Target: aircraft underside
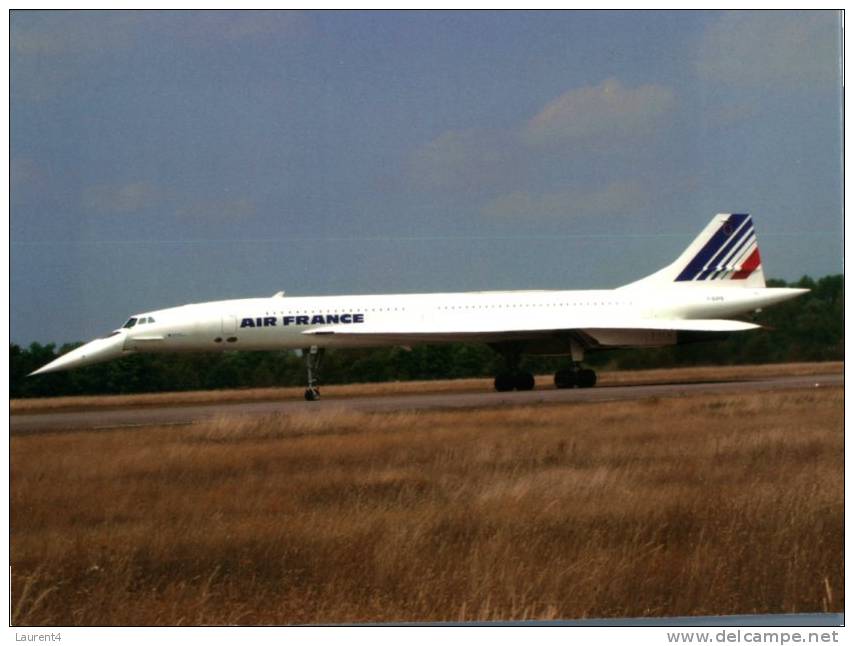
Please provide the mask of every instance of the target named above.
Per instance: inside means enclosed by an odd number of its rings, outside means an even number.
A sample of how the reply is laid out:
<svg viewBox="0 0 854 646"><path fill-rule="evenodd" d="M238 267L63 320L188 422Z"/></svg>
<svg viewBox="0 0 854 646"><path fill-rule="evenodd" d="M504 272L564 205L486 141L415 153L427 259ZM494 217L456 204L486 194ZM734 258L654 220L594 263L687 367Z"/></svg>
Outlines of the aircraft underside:
<svg viewBox="0 0 854 646"><path fill-rule="evenodd" d="M553 379L554 386L559 389L594 387L598 380L594 370L581 366L586 352L620 348L657 347L722 339L727 335L717 332L679 332L671 330L592 329L567 332L552 332L533 336L508 333L497 335L474 335L449 339L447 335L425 335L417 340L422 343L431 343L475 341L484 342L504 358L505 368L494 377L494 389L499 392L534 390L536 383L534 375L520 368L522 355L530 355L568 357L568 365L555 372ZM302 350L306 365L308 380L305 398L311 402L319 398L318 385L321 365L325 346L312 346ZM401 346L414 341L412 336L399 339ZM394 339L384 338L387 343Z"/></svg>

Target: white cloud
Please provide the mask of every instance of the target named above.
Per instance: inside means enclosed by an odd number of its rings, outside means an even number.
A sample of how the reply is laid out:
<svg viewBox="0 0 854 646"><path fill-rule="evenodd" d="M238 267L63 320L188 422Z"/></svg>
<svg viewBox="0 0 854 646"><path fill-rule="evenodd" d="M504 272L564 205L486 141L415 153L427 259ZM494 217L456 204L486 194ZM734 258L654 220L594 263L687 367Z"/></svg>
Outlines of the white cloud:
<svg viewBox="0 0 854 646"><path fill-rule="evenodd" d="M12 11L10 23L10 62L12 98L38 101L48 99L87 79L93 67L106 58L122 53L136 53L175 42L186 48L205 49L241 45L251 42L269 43L271 39L297 38L310 30L309 17L302 12L286 11L109 11Z"/></svg>
<svg viewBox="0 0 854 646"><path fill-rule="evenodd" d="M247 218L255 214L257 209L254 201L249 198L223 198L219 199L201 200L193 201L177 210L177 216L184 218L190 218L208 221L216 220L223 221Z"/></svg>
<svg viewBox="0 0 854 646"><path fill-rule="evenodd" d="M410 173L419 185L446 190L476 190L479 186L490 183L494 178L503 176L512 165L514 156L518 153L519 145L512 133L482 129L447 131L413 154L410 164Z"/></svg>
<svg viewBox="0 0 854 646"><path fill-rule="evenodd" d="M161 198L160 192L152 185L146 182L133 182L119 185L100 185L87 188L83 193L82 200L83 207L86 211L100 215L123 215L139 212L156 204Z"/></svg>
<svg viewBox="0 0 854 646"><path fill-rule="evenodd" d="M13 158L10 163L10 187L13 192L35 183L44 178L44 173L34 160L27 158Z"/></svg>
<svg viewBox="0 0 854 646"><path fill-rule="evenodd" d="M504 130L471 129L447 131L417 151L411 159L410 174L416 184L432 189L447 190L464 190L471 193L512 183L518 184L523 177L529 177L538 163L547 158L554 164L563 165L570 161L606 156L615 152L634 149L641 140L655 135L676 103L674 92L669 88L659 85L643 85L633 88L627 87L612 77L596 85L572 89L544 106L535 116Z"/></svg>
<svg viewBox="0 0 854 646"><path fill-rule="evenodd" d="M614 181L603 187L589 190L573 189L554 192L538 193L519 191L498 197L485 205L482 210L483 215L491 217L512 218L563 218L604 214L613 215L633 215L640 208L648 206L653 197L648 184L635 180Z"/></svg>
<svg viewBox="0 0 854 646"><path fill-rule="evenodd" d="M593 137L620 138L648 134L675 105L674 91L664 86L651 84L632 88L625 87L616 78L609 78L597 85L572 89L549 103L535 116L526 123L523 130L527 140L536 145Z"/></svg>
<svg viewBox="0 0 854 646"><path fill-rule="evenodd" d="M103 216L136 214L156 207L162 215L171 214L179 218L209 223L243 219L253 216L257 211L257 204L252 198L224 196L199 199L143 181L120 184L105 184L89 187L83 191L81 202L84 210L89 214Z"/></svg>
<svg viewBox="0 0 854 646"><path fill-rule="evenodd" d="M10 33L10 42L13 65L27 59L40 57L57 58L87 53L104 53L111 50L127 48L133 44L135 31L146 21L146 12L130 11L38 11L34 12L13 12Z"/></svg>
<svg viewBox="0 0 854 646"><path fill-rule="evenodd" d="M723 101L716 105L713 104L708 107L706 117L710 125L725 126L743 121L757 116L762 113L762 107L759 101L755 99L746 99L740 100L736 98L731 98L727 101Z"/></svg>
<svg viewBox="0 0 854 646"><path fill-rule="evenodd" d="M218 11L183 12L189 35L197 40L212 40L239 41L274 37L291 36L301 31L306 23L307 15L299 11L273 10L265 11L224 10Z"/></svg>
<svg viewBox="0 0 854 646"><path fill-rule="evenodd" d="M92 66L99 58L129 49L135 45L145 12L61 11L12 11L10 26L10 88L13 101L22 99L38 101L50 98L81 79L86 79Z"/></svg>
<svg viewBox="0 0 854 646"><path fill-rule="evenodd" d="M41 11L12 13L10 40L13 58L24 59L35 56L62 57L93 53L108 55L115 50L149 46L152 38L158 37L180 36L183 45L214 46L225 41L241 41L273 37L292 36L303 31L307 23L307 17L303 12L282 10L268 11L220 10L144 11L108 10L104 11Z"/></svg>
<svg viewBox="0 0 854 646"><path fill-rule="evenodd" d="M787 88L811 86L818 82L831 82L839 78L840 71L839 50L840 28L838 13L834 11L811 11L799 12L777 11L732 11L723 13L718 20L709 27L701 40L697 68L701 79L740 86L756 86L760 88L783 85Z"/></svg>

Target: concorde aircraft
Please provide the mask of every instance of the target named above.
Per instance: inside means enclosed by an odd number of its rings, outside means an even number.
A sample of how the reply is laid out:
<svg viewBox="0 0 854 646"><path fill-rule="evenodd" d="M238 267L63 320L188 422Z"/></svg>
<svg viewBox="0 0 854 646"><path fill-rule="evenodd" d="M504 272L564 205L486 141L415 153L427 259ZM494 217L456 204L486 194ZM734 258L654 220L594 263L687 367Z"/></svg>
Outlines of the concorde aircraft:
<svg viewBox="0 0 854 646"><path fill-rule="evenodd" d="M534 376L519 369L522 354L566 355L568 365L553 375L556 388L591 387L597 382L595 372L581 366L585 352L611 348L662 346L706 340L760 327L754 323L728 319L795 297L808 289L766 288L752 218L747 214L718 214L673 263L646 277L616 289L565 291L504 291L416 294L290 297L280 292L271 297L197 303L136 314L114 332L75 349L30 374L35 375L85 366L133 353L158 352L301 349L306 362L308 386L304 395L309 402L318 398L318 372L324 348L335 348L470 342L486 343L506 359L506 369L495 377L494 386L497 391L532 390L535 384Z"/></svg>

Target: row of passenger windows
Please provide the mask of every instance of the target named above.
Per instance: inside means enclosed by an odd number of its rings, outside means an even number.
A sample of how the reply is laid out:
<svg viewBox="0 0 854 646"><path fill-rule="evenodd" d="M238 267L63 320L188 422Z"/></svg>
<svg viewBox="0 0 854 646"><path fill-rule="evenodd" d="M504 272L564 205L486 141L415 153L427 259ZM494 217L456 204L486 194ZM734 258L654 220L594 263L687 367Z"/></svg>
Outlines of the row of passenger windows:
<svg viewBox="0 0 854 646"><path fill-rule="evenodd" d="M632 306L633 302L587 302L532 304L503 304L479 305L439 306L438 310L508 309L512 308L551 307L606 306ZM408 308L369 308L363 310L359 308L350 308L348 309L320 310L299 310L292 312L266 312L265 315L285 314L289 315L310 314L331 314L348 313L357 309L366 312L389 312L406 311ZM130 324L124 327L131 327Z"/></svg>
<svg viewBox="0 0 854 646"><path fill-rule="evenodd" d="M574 302L572 303L557 303L535 304L508 304L486 305L471 305L449 306L442 306L438 308L441 310L482 309L500 309L523 308L565 307L592 306L632 306L633 302Z"/></svg>

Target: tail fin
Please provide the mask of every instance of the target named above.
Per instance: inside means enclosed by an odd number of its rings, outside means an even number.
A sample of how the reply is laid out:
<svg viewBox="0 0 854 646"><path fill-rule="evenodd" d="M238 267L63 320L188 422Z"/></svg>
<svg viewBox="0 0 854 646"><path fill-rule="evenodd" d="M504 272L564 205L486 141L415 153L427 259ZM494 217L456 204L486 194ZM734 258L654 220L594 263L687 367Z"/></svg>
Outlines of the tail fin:
<svg viewBox="0 0 854 646"><path fill-rule="evenodd" d="M708 286L713 285L756 288L766 286L752 219L749 214L718 214L712 220L677 259L665 268L625 287L645 287L660 286L668 283Z"/></svg>

